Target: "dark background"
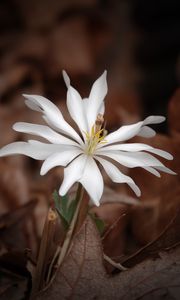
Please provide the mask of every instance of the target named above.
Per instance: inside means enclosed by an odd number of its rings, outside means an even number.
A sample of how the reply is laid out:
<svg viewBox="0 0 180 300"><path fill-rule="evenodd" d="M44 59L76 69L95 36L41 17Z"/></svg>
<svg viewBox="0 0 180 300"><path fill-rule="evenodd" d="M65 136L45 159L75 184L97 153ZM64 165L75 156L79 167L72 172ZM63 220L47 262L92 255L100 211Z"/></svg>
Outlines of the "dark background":
<svg viewBox="0 0 180 300"><path fill-rule="evenodd" d="M56 102L65 98L65 90L60 71L64 68L69 74L75 87L84 95L88 93L92 83L106 68L108 72L108 78L109 92L107 101L119 108L118 119L119 124L129 122L150 114L167 114L167 104L169 99L178 85L179 71L178 63L180 44L180 2L173 0L145 1L141 0L107 1L89 0L85 1L79 0L41 0L37 1L33 0L0 0L0 100L3 107L8 105L21 106L22 101L20 95L24 92L42 94ZM110 127L114 127L114 123L109 123ZM165 126L160 128L165 131Z"/></svg>

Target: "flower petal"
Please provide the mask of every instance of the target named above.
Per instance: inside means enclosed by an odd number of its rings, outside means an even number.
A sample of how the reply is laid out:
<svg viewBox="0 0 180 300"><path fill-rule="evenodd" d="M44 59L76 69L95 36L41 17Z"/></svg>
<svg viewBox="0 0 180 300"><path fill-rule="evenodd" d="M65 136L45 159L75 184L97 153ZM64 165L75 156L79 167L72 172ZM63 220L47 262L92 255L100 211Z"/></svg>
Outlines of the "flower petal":
<svg viewBox="0 0 180 300"><path fill-rule="evenodd" d="M107 151L119 151L117 150L124 151L132 152L147 151L153 153L162 157L166 159L171 160L173 159L173 156L169 153L165 151L160 149L154 148L151 146L146 144L140 143L129 143L125 144L117 144L108 146L104 145L104 147L98 149L102 152Z"/></svg>
<svg viewBox="0 0 180 300"><path fill-rule="evenodd" d="M159 115L155 116L149 116L145 119L143 123L145 124L143 125L152 124L158 124L163 122L167 119L163 116L157 116Z"/></svg>
<svg viewBox="0 0 180 300"><path fill-rule="evenodd" d="M63 78L67 88L70 86L70 79L66 71L64 70L62 70L62 72Z"/></svg>
<svg viewBox="0 0 180 300"><path fill-rule="evenodd" d="M65 195L74 183L79 181L84 171L87 159L87 156L83 154L79 156L68 165L64 170L64 179L59 190L59 194L62 196Z"/></svg>
<svg viewBox="0 0 180 300"><path fill-rule="evenodd" d="M143 169L144 169L150 173L151 173L156 176L159 177L161 177L160 173L155 169L151 167L143 167Z"/></svg>
<svg viewBox="0 0 180 300"><path fill-rule="evenodd" d="M105 144L103 148L101 148L101 151L107 151L112 150L119 151L117 150L126 151L132 152L141 151L145 151L143 150L150 151L148 150L153 149L153 147L146 144L140 143L128 143L124 144L117 144L108 146L108 143L107 146Z"/></svg>
<svg viewBox="0 0 180 300"><path fill-rule="evenodd" d="M38 160L43 160L53 153L56 152L60 151L62 148L62 146L58 145L51 144L47 144L34 141L34 143L31 141L27 142L15 142L7 145L0 149L0 157L12 155L16 154L20 154L25 155Z"/></svg>
<svg viewBox="0 0 180 300"><path fill-rule="evenodd" d="M79 181L84 187L92 200L95 204L97 206L99 206L101 204L99 203L102 196L104 185L102 176L100 171L95 161L92 157L89 156L87 160L85 168L82 176L80 180Z"/></svg>
<svg viewBox="0 0 180 300"><path fill-rule="evenodd" d="M137 167L152 166L156 167L157 166L163 166L163 164L157 159L151 155L147 153L141 152L128 152L108 151L103 151L100 150L96 151L96 154L106 156L110 158L127 167L132 168Z"/></svg>
<svg viewBox="0 0 180 300"><path fill-rule="evenodd" d="M49 170L57 166L65 166L69 163L76 157L80 154L82 153L82 151L76 148L72 148L64 151L62 149L62 151L58 153L54 153L47 158L42 165L40 172L41 175L45 175Z"/></svg>
<svg viewBox="0 0 180 300"><path fill-rule="evenodd" d="M127 183L132 189L138 197L141 195L141 191L132 179L132 178L128 176L123 174L115 165L108 161L100 157L96 156L95 155L95 159L99 161L103 167L108 176L110 177L113 182L118 183Z"/></svg>
<svg viewBox="0 0 180 300"><path fill-rule="evenodd" d="M104 110L104 106L103 102L105 97L107 93L107 80L106 82L107 71L104 71L104 72L94 83L91 89L90 95L88 101L87 99L86 108L87 117L89 129L90 131L92 127L95 123L98 113L102 112Z"/></svg>
<svg viewBox="0 0 180 300"><path fill-rule="evenodd" d="M156 134L155 130L154 130L148 126L143 126L137 135L142 137L149 138L154 137Z"/></svg>
<svg viewBox="0 0 180 300"><path fill-rule="evenodd" d="M57 144L72 145L77 146L80 145L70 139L67 138L61 135L53 130L49 127L44 125L40 125L23 122L18 122L13 125L13 129L16 131L30 134L39 136L44 138L50 142L53 143Z"/></svg>
<svg viewBox="0 0 180 300"><path fill-rule="evenodd" d="M107 144L102 145L102 147L107 145L108 144L116 143L117 142L121 142L129 139L133 137L138 134L142 126L143 122L142 121L131 125L126 125L121 127L117 130L109 134L105 137Z"/></svg>
<svg viewBox="0 0 180 300"><path fill-rule="evenodd" d="M160 149L154 148L150 149L147 150L150 152L156 154L168 160L173 160L173 156L169 153L166 151Z"/></svg>
<svg viewBox="0 0 180 300"><path fill-rule="evenodd" d="M164 172L168 174L175 175L177 175L177 173L176 173L170 169L166 167L164 165L162 166L154 167L158 170Z"/></svg>
<svg viewBox="0 0 180 300"><path fill-rule="evenodd" d="M117 142L121 142L132 138L136 135L141 135L147 137L154 136L155 132L155 131L147 126L143 126L151 123L154 124L163 122L165 119L164 117L160 116L149 116L151 117L147 117L144 121L141 121L131 125L126 125L121 127L117 130L112 133L108 134L105 139L106 140L108 144L116 143ZM100 146L103 147L107 144L103 145Z"/></svg>
<svg viewBox="0 0 180 300"><path fill-rule="evenodd" d="M24 95L26 94L22 95L26 98L25 102L28 107L32 109L38 111L40 111L45 115L43 116L47 123L58 131L59 131L74 139L78 142L82 144L82 141L80 137L77 133L64 119L61 112L60 111L56 105L44 97L36 95Z"/></svg>
<svg viewBox="0 0 180 300"><path fill-rule="evenodd" d="M77 91L71 86L68 87L67 96L67 104L68 110L72 118L75 122L79 128L82 134L86 131L88 130L87 124L86 117L84 112L83 101L81 97Z"/></svg>

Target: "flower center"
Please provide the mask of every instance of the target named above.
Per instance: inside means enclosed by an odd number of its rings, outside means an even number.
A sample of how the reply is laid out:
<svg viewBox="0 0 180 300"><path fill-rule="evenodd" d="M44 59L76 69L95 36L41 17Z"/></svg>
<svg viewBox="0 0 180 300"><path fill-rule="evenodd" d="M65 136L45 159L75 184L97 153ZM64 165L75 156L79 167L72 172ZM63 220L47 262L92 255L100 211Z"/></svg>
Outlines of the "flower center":
<svg viewBox="0 0 180 300"><path fill-rule="evenodd" d="M100 114L98 114L95 124L92 127L90 133L86 132L85 131L87 146L85 151L87 155L89 155L93 154L98 144L106 143L106 141L104 139L107 134L107 132L103 127L102 129L103 122L104 124L104 119L102 115Z"/></svg>

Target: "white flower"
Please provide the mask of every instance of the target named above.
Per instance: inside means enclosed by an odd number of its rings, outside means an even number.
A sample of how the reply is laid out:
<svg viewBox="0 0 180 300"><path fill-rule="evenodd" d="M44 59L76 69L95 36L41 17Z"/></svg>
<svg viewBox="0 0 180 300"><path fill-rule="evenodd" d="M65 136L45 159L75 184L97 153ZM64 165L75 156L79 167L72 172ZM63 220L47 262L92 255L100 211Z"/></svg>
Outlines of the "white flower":
<svg viewBox="0 0 180 300"><path fill-rule="evenodd" d="M63 73L64 78L67 88L67 107L72 118L80 130L80 135L65 121L60 110L50 101L42 96L34 95L23 95L26 98L25 103L30 109L40 112L48 125L39 125L22 122L15 123L12 128L17 131L34 135L45 138L49 143L45 143L35 140L30 140L27 142L15 142L3 147L0 151L0 157L15 154L23 154L38 160L44 160L40 173L42 175L46 174L51 168L58 166L64 166L64 179L59 190L60 195L65 195L75 182L80 182L88 193L93 202L98 206L103 192L103 179L98 164L102 166L113 182L120 183L127 183L139 197L140 195L140 190L132 179L128 176L122 173L112 162L117 162L121 165L131 168L140 167L159 177L159 171L176 174L166 167L156 158L151 154L156 154L169 160L173 159L172 155L162 150L156 149L148 145L140 143L121 143L135 136L151 137L155 135L155 131L149 127L149 124L154 124L163 122L165 118L161 116L152 116L148 117L143 121L130 125L121 127L117 130L109 134L103 129L104 99L107 93L106 71L97 79L93 85L88 98L82 99L79 93L71 86L69 77L64 70Z"/></svg>

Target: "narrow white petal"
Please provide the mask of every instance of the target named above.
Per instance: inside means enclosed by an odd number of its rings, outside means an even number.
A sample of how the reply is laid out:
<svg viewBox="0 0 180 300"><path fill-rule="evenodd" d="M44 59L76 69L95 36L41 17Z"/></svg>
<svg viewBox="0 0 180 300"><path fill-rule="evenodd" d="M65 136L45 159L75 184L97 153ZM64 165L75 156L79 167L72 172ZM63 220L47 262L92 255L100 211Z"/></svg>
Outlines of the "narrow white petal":
<svg viewBox="0 0 180 300"><path fill-rule="evenodd" d="M96 113L99 114L104 115L105 111L105 106L104 101L103 101L100 107L98 112Z"/></svg>
<svg viewBox="0 0 180 300"><path fill-rule="evenodd" d="M104 71L104 72L94 83L91 89L91 91L89 97L87 108L87 116L89 128L89 131L94 124L97 116L100 111L104 110L103 102L105 97L107 93L107 82L106 78L107 74L107 71Z"/></svg>
<svg viewBox="0 0 180 300"><path fill-rule="evenodd" d="M155 130L154 130L148 126L143 126L137 135L142 137L149 138L154 137L156 134Z"/></svg>
<svg viewBox="0 0 180 300"><path fill-rule="evenodd" d="M68 87L67 96L67 104L68 110L72 118L75 122L79 128L82 134L86 131L88 130L86 117L84 112L83 101L81 97L77 91L71 86Z"/></svg>
<svg viewBox="0 0 180 300"><path fill-rule="evenodd" d="M99 161L103 167L108 176L110 177L113 182L118 183L127 183L135 193L138 196L142 195L141 194L140 190L133 180L132 179L132 178L122 173L115 165L108 161L100 157L96 156L95 155L95 159Z"/></svg>
<svg viewBox="0 0 180 300"><path fill-rule="evenodd" d="M163 122L165 119L165 117L159 116L149 116L143 121L138 122L134 124L122 126L117 130L112 133L108 134L105 139L106 140L108 144L116 143L117 142L121 142L132 138L137 135L143 136L146 137L151 137L155 135L155 131L146 125L149 124L154 124ZM107 144L103 145L100 146L103 147Z"/></svg>
<svg viewBox="0 0 180 300"><path fill-rule="evenodd" d="M84 171L82 176L80 180L79 181L84 187L92 200L95 204L97 206L101 205L99 203L102 196L104 184L103 183L103 179L99 169L96 163L92 157L88 157Z"/></svg>
<svg viewBox="0 0 180 300"><path fill-rule="evenodd" d="M106 156L113 159L119 163L127 167L132 168L137 167L152 166L163 166L163 164L157 159L151 155L147 153L141 152L126 152L104 151L99 150L95 152L97 153L95 154Z"/></svg>
<svg viewBox="0 0 180 300"><path fill-rule="evenodd" d="M175 175L177 175L175 172L168 168L163 165L163 166L154 167L158 170L164 172L168 174Z"/></svg>
<svg viewBox="0 0 180 300"><path fill-rule="evenodd" d="M91 104L91 99L87 98L83 98L82 102L83 102L84 113L85 113L87 119L89 118L87 117L89 113L88 110L88 109ZM105 111L105 106L104 101L103 101L98 111L97 110L97 115L100 114L104 115ZM91 129L91 123L88 128L89 128L90 131Z"/></svg>
<svg viewBox="0 0 180 300"><path fill-rule="evenodd" d="M156 176L159 177L161 177L160 173L155 169L151 167L143 167L143 169L144 169L150 173L151 173Z"/></svg>
<svg viewBox="0 0 180 300"><path fill-rule="evenodd" d="M140 122L130 125L126 125L121 127L117 130L109 134L105 137L105 139L107 142L107 144L109 144L124 141L130 139L136 135L137 135L140 130L143 123L144 122ZM106 146L106 144L105 144L101 147Z"/></svg>
<svg viewBox="0 0 180 300"><path fill-rule="evenodd" d="M70 86L70 79L66 71L64 69L62 72L63 78L67 88Z"/></svg>
<svg viewBox="0 0 180 300"><path fill-rule="evenodd" d="M42 137L49 141L49 142L57 144L71 145L78 146L78 144L70 139L67 138L56 132L49 127L44 125L33 124L24 122L18 122L13 125L13 129L16 131L30 134Z"/></svg>
<svg viewBox="0 0 180 300"><path fill-rule="evenodd" d="M62 196L65 195L74 183L79 181L84 171L87 159L87 156L85 155L80 155L67 166L64 170L64 179L59 190L59 194Z"/></svg>
<svg viewBox="0 0 180 300"><path fill-rule="evenodd" d="M65 166L69 163L76 157L80 154L82 153L82 151L78 149L74 148L63 151L63 149L61 152L57 153L55 153L51 155L46 159L42 165L40 172L41 175L45 175L49 170L57 166Z"/></svg>
<svg viewBox="0 0 180 300"><path fill-rule="evenodd" d="M44 115L44 119L48 121L48 125L52 126L56 130L61 132L74 139L80 143L82 143L82 141L80 137L77 133L64 119L61 112L60 111L56 105L49 100L44 97L37 95L24 95L26 94L22 95L26 98L25 102L28 107L34 110L41 111Z"/></svg>
<svg viewBox="0 0 180 300"><path fill-rule="evenodd" d="M121 144L111 145L109 147L107 143L107 147L105 144L103 148L101 148L101 151L105 151L114 150L119 151L117 150L126 151L132 152L141 151L145 151L143 150L150 151L148 150L153 149L153 147L142 143L129 143L125 144Z"/></svg>
<svg viewBox="0 0 180 300"><path fill-rule="evenodd" d="M120 171L114 164L106 160L101 157L97 156L93 157L100 162L108 176L110 177L113 182L120 183L127 183L131 182L132 184L133 180L128 176L127 176Z"/></svg>
<svg viewBox="0 0 180 300"><path fill-rule="evenodd" d="M42 114L43 110L35 103L37 102L27 99L25 99L25 102L26 106L32 110L39 112L41 112ZM23 94L24 97L30 96L28 95Z"/></svg>
<svg viewBox="0 0 180 300"><path fill-rule="evenodd" d="M44 113L51 119L61 119L63 118L62 114L56 105L46 98L42 96L38 95L31 95L23 94L26 100L25 99L25 104L30 108L34 110L40 111Z"/></svg>
<svg viewBox="0 0 180 300"><path fill-rule="evenodd" d="M138 197L142 196L141 195L141 191L138 186L134 183L127 183L129 186L134 192L137 196Z"/></svg>
<svg viewBox="0 0 180 300"><path fill-rule="evenodd" d="M129 143L125 144L117 144L108 146L108 144L103 147L98 149L102 152L107 151L112 151L112 150L116 151L120 150L121 151L136 152L143 151L147 151L158 155L169 160L172 160L173 158L173 156L169 153L165 151L160 149L154 148L153 147L146 144L140 143Z"/></svg>
<svg viewBox="0 0 180 300"><path fill-rule="evenodd" d="M16 154L20 154L25 155L38 160L43 160L53 153L59 151L61 148L61 146L59 145L48 144L40 143L15 142L10 144L9 144L0 149L0 157L5 156L13 155Z"/></svg>
<svg viewBox="0 0 180 300"><path fill-rule="evenodd" d="M169 153L165 151L160 149L153 148L148 150L148 151L152 153L156 154L168 160L173 160L173 156Z"/></svg>
<svg viewBox="0 0 180 300"><path fill-rule="evenodd" d="M144 125L151 124L158 124L163 122L167 119L163 116L151 116L147 117L144 121Z"/></svg>

